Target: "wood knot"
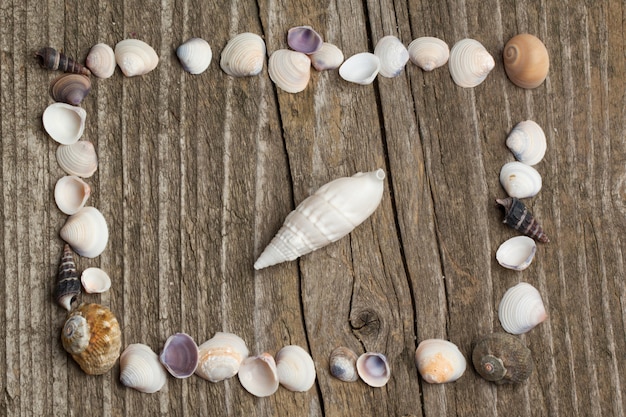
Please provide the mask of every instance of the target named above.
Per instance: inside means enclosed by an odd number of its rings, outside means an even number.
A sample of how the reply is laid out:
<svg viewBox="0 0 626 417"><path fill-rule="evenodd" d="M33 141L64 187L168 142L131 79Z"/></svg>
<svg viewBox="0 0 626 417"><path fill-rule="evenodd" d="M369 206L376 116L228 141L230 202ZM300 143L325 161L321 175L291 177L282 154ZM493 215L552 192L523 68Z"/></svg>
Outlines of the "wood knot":
<svg viewBox="0 0 626 417"><path fill-rule="evenodd" d="M350 324L353 331L360 339L366 337L377 336L379 333L381 325L381 321L379 315L374 311L366 309L358 312L350 318Z"/></svg>

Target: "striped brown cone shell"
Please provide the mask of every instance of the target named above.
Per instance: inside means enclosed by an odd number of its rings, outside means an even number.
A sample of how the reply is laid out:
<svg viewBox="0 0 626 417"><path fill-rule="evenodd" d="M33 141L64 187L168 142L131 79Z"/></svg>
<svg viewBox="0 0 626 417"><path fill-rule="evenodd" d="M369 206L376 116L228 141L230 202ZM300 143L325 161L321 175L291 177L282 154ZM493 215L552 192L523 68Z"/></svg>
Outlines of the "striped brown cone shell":
<svg viewBox="0 0 626 417"><path fill-rule="evenodd" d="M89 69L80 64L73 59L51 47L43 47L37 51L35 55L39 60L41 66L50 70L58 70L66 72L86 75L90 75L91 73Z"/></svg>
<svg viewBox="0 0 626 417"><path fill-rule="evenodd" d="M528 209L518 198L512 197L501 199L496 199L496 203L504 207L505 211L505 216L503 222L514 229L540 242L545 243L549 242L549 238L544 232L540 224L535 220L533 215Z"/></svg>
<svg viewBox="0 0 626 417"><path fill-rule="evenodd" d="M81 292L81 283L79 275L76 269L76 265L73 257L73 253L69 245L65 244L61 261L59 266L55 290L55 298L58 304L70 312L73 303Z"/></svg>

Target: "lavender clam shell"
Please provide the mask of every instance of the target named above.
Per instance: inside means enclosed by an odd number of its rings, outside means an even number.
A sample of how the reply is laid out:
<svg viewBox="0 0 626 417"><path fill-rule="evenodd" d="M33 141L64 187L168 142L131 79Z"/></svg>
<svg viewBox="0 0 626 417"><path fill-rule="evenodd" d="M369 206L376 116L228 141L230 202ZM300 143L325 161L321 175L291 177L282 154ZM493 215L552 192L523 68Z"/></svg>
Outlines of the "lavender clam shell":
<svg viewBox="0 0 626 417"><path fill-rule="evenodd" d="M172 376L179 378L186 378L190 376L195 372L198 362L198 347L192 337L185 333L176 333L168 338L165 344L162 352L159 358L160 361Z"/></svg>
<svg viewBox="0 0 626 417"><path fill-rule="evenodd" d="M287 42L290 48L295 51L307 54L311 54L317 51L322 47L323 41L322 37L310 26L297 26L289 29L287 37Z"/></svg>

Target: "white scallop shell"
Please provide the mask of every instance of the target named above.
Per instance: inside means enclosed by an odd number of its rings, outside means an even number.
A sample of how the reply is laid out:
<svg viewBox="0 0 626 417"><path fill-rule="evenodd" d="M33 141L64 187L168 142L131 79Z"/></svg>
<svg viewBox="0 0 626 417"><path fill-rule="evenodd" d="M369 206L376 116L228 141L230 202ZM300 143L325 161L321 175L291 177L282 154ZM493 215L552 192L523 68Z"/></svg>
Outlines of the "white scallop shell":
<svg viewBox="0 0 626 417"><path fill-rule="evenodd" d="M271 79L278 87L287 92L292 93L297 93L303 91L306 87L309 81L311 64L310 58L305 54L300 52L284 49L279 49L272 53L269 59L268 66L268 72Z"/></svg>
<svg viewBox="0 0 626 417"><path fill-rule="evenodd" d="M120 381L123 385L145 393L154 393L162 389L167 381L167 372L160 362L157 354L151 348L144 344L135 343L128 346L120 356Z"/></svg>
<svg viewBox="0 0 626 417"><path fill-rule="evenodd" d="M495 62L493 58L480 42L473 39L464 39L457 42L452 48L450 52L449 63L449 71L455 83L462 87L474 87L482 83L490 72L495 67Z"/></svg>
<svg viewBox="0 0 626 417"><path fill-rule="evenodd" d="M69 145L77 142L83 134L86 120L86 111L79 107L64 103L57 102L48 106L43 113L42 120L44 128L50 137L60 144Z"/></svg>
<svg viewBox="0 0 626 417"><path fill-rule="evenodd" d="M218 382L236 375L243 360L247 357L249 352L244 341L238 336L232 333L222 332L217 332L212 338L202 344L198 347L199 353L198 366L195 372L197 375L212 382Z"/></svg>
<svg viewBox="0 0 626 417"><path fill-rule="evenodd" d="M299 204L286 218L283 225L254 264L254 268L258 270L281 262L293 260L337 240L346 235L370 216L378 206L382 198L385 174L382 169L369 172L356 174L351 177L344 177L336 179L324 185L313 194Z"/></svg>
<svg viewBox="0 0 626 417"><path fill-rule="evenodd" d="M105 271L100 268L96 267L91 267L84 270L81 275L81 282L85 292L90 293L101 293L105 292L109 290L111 286L111 280L109 276Z"/></svg>
<svg viewBox="0 0 626 417"><path fill-rule="evenodd" d="M104 43L99 43L92 47L86 59L86 65L95 76L103 79L110 78L114 73L116 65L115 53L111 47Z"/></svg>
<svg viewBox="0 0 626 417"><path fill-rule="evenodd" d="M409 52L402 42L395 36L388 35L381 38L377 43L374 50L374 54L379 57L380 63L380 67L379 72L381 76L391 78L396 77L401 73L409 59Z"/></svg>
<svg viewBox="0 0 626 417"><path fill-rule="evenodd" d="M60 235L63 240L70 245L75 252L82 256L90 258L94 258L100 255L104 250L108 242L109 233L107 225L104 217L99 210L93 207L84 207L75 214L69 216L60 231Z"/></svg>
<svg viewBox="0 0 626 417"><path fill-rule="evenodd" d="M250 393L258 397L265 397L271 395L277 391L279 386L279 380L275 360L269 353L262 353L261 355L255 356L250 356L242 361L238 374L241 385Z"/></svg>
<svg viewBox="0 0 626 417"><path fill-rule="evenodd" d="M466 359L455 344L446 340L440 339L428 339L421 342L418 346L415 353L415 362L419 372L422 377L426 382L438 384L456 381L462 376L466 369Z"/></svg>
<svg viewBox="0 0 626 417"><path fill-rule="evenodd" d="M356 365L358 374L365 383L373 387L382 387L389 381L391 374L391 370L385 355L381 353L371 352L366 352L359 356Z"/></svg>
<svg viewBox="0 0 626 417"><path fill-rule="evenodd" d="M309 55L312 65L317 71L330 70L339 68L343 62L344 58L343 52L335 45L330 43L324 42L319 50L310 55Z"/></svg>
<svg viewBox="0 0 626 417"><path fill-rule="evenodd" d="M226 45L221 54L220 66L224 72L235 77L253 76L259 74L262 70L266 52L266 48L265 43L261 37L255 34L246 32L237 35L230 40Z"/></svg>
<svg viewBox="0 0 626 417"><path fill-rule="evenodd" d="M530 284L522 282L508 289L504 295L498 307L498 313L499 319L504 330L512 334L521 334L527 332L542 322L548 317L540 294L538 290Z"/></svg>
<svg viewBox="0 0 626 417"><path fill-rule="evenodd" d="M507 163L501 168L500 175L500 183L510 197L515 197L521 199L535 196L541 190L542 184L541 175L532 166L516 161Z"/></svg>
<svg viewBox="0 0 626 417"><path fill-rule="evenodd" d="M436 37L421 37L414 40L409 44L408 49L410 61L425 71L431 71L444 65L448 62L450 54L449 48L446 42Z"/></svg>
<svg viewBox="0 0 626 417"><path fill-rule="evenodd" d="M531 120L527 120L519 123L515 126L506 139L506 145L514 155L517 160L528 165L535 165L543 159L547 147L545 134L542 128L535 122Z"/></svg>
<svg viewBox="0 0 626 417"><path fill-rule="evenodd" d="M496 252L496 258L499 264L506 268L521 271L527 268L531 264L536 252L536 243L532 238L525 236L517 236L507 240L501 244Z"/></svg>
<svg viewBox="0 0 626 417"><path fill-rule="evenodd" d="M88 141L82 140L70 145L61 145L57 148L56 155L58 164L67 174L85 178L91 177L97 169L98 165L97 155L93 144Z"/></svg>
<svg viewBox="0 0 626 417"><path fill-rule="evenodd" d="M59 209L64 213L70 215L74 214L84 207L91 193L91 187L87 183L77 176L73 175L69 175L60 178L56 183L54 193L56 203Z"/></svg>
<svg viewBox="0 0 626 417"><path fill-rule="evenodd" d="M186 71L192 74L202 74L209 66L212 59L212 51L210 45L206 40L199 38L191 38L179 46L176 51L177 56L181 64Z"/></svg>
<svg viewBox="0 0 626 417"><path fill-rule="evenodd" d="M290 345L282 348L277 354L275 359L279 381L284 387L291 391L302 392L307 391L314 385L316 374L314 363L309 353L299 346L294 345Z"/></svg>
<svg viewBox="0 0 626 417"><path fill-rule="evenodd" d="M363 52L354 55L345 60L339 68L339 73L342 78L347 81L363 85L371 84L379 73L381 64L378 56L368 52Z"/></svg>
<svg viewBox="0 0 626 417"><path fill-rule="evenodd" d="M146 74L155 69L159 62L159 58L155 50L145 42L137 39L126 39L117 43L115 47L115 54L116 62L126 77L130 77L142 75Z"/></svg>

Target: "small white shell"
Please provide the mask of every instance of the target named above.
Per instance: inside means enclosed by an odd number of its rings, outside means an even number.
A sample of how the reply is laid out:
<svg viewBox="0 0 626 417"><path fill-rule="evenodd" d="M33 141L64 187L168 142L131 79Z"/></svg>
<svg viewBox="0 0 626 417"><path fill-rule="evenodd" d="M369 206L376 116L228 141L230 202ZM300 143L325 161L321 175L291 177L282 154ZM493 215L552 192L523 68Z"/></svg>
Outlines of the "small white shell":
<svg viewBox="0 0 626 417"><path fill-rule="evenodd" d="M120 381L123 385L145 393L154 393L162 389L167 381L167 372L160 362L158 356L151 348L144 344L129 344L120 357Z"/></svg>
<svg viewBox="0 0 626 417"><path fill-rule="evenodd" d="M97 155L93 144L88 141L82 140L70 145L61 145L57 148L56 155L59 166L68 174L77 176L83 178L91 177L97 169L98 165Z"/></svg>
<svg viewBox="0 0 626 417"><path fill-rule="evenodd" d="M356 365L358 374L365 383L373 387L382 387L390 380L391 372L386 356L382 353L370 352L366 352L359 356Z"/></svg>
<svg viewBox="0 0 626 417"><path fill-rule="evenodd" d="M137 39L126 39L117 43L115 47L115 54L116 62L126 77L130 77L142 75L146 74L155 69L159 62L159 58L155 50L145 42Z"/></svg>
<svg viewBox="0 0 626 417"><path fill-rule="evenodd" d="M448 62L450 54L449 48L446 42L436 37L421 37L414 40L409 44L408 49L410 61L425 71L431 71L444 65Z"/></svg>
<svg viewBox="0 0 626 417"><path fill-rule="evenodd" d="M311 64L310 58L305 54L300 52L284 49L279 49L272 53L269 59L268 66L268 72L271 79L278 87L287 92L292 93L297 93L303 91L306 87L309 81Z"/></svg>
<svg viewBox="0 0 626 417"><path fill-rule="evenodd" d="M290 345L282 348L277 354L275 359L279 381L284 387L291 391L302 392L307 391L314 385L316 374L314 363L309 353L299 346L294 345Z"/></svg>
<svg viewBox="0 0 626 417"><path fill-rule="evenodd" d="M409 52L402 42L395 36L388 35L380 39L375 46L374 53L380 59L380 67L379 72L381 76L391 78L396 77L401 73L409 59Z"/></svg>
<svg viewBox="0 0 626 417"><path fill-rule="evenodd" d="M541 175L532 167L520 162L516 161L507 163L501 168L500 175L500 183L510 197L515 197L519 199L527 198L535 196L541 190L542 184Z"/></svg>
<svg viewBox="0 0 626 417"><path fill-rule="evenodd" d="M237 35L230 40L226 45L221 54L220 67L229 75L236 77L253 76L258 74L262 71L266 53L266 48L265 43L261 37L255 34L246 32Z"/></svg>
<svg viewBox="0 0 626 417"><path fill-rule="evenodd" d="M258 397L265 397L271 395L277 391L279 386L279 380L275 360L269 353L262 353L261 355L255 356L250 356L242 361L238 374L241 385L250 393Z"/></svg>
<svg viewBox="0 0 626 417"><path fill-rule="evenodd" d="M449 70L454 82L461 87L474 87L482 83L490 72L495 67L495 62L493 58L480 42L473 39L464 39L457 42L452 48L450 52L449 63Z"/></svg>
<svg viewBox="0 0 626 417"><path fill-rule="evenodd" d="M334 349L331 353L329 361L329 366L331 375L345 382L352 382L357 381L359 377L356 368L356 362L358 358L355 352L346 347L341 346Z"/></svg>
<svg viewBox="0 0 626 417"><path fill-rule="evenodd" d="M202 74L209 66L212 59L212 51L210 45L206 40L199 38L191 38L179 46L176 51L177 56L181 64L186 71L192 74Z"/></svg>
<svg viewBox="0 0 626 417"><path fill-rule="evenodd" d="M517 236L507 240L501 244L496 252L496 258L499 264L506 268L521 271L527 268L531 264L536 252L536 243L532 238L525 236Z"/></svg>
<svg viewBox="0 0 626 417"><path fill-rule="evenodd" d="M82 256L90 258L94 258L100 255L104 250L108 242L109 233L107 225L104 217L99 210L93 207L84 207L75 214L69 216L60 231L60 235L63 240L70 245L75 252Z"/></svg>
<svg viewBox="0 0 626 417"><path fill-rule="evenodd" d="M426 382L436 384L451 382L455 381L461 377L466 369L466 359L455 344L446 340L440 339L428 339L421 342L418 346L415 353L415 362L419 372L422 377Z"/></svg>
<svg viewBox="0 0 626 417"><path fill-rule="evenodd" d="M60 144L67 145L73 144L77 142L83 134L86 120L86 111L80 107L58 102L48 106L44 112L42 118L44 128L50 137Z"/></svg>
<svg viewBox="0 0 626 417"><path fill-rule="evenodd" d="M111 47L104 43L99 43L92 47L86 59L86 65L95 76L103 79L110 78L114 73L116 65L115 53Z"/></svg>
<svg viewBox="0 0 626 417"><path fill-rule="evenodd" d="M309 56L313 67L318 71L330 70L338 68L343 63L344 57L343 52L335 45L330 43L324 42L319 50Z"/></svg>
<svg viewBox="0 0 626 417"><path fill-rule="evenodd" d="M197 375L212 382L218 382L236 375L243 360L247 357L249 352L244 341L238 336L232 333L222 332L217 332L212 338L202 344L198 347L199 353L198 366L195 372Z"/></svg>
<svg viewBox="0 0 626 417"><path fill-rule="evenodd" d="M109 290L111 286L111 280L108 274L103 270L97 267L91 267L84 270L81 275L81 282L85 292L90 293L101 293L105 292Z"/></svg>
<svg viewBox="0 0 626 417"><path fill-rule="evenodd" d="M530 284L522 282L508 289L504 295L498 307L498 313L499 319L504 330L512 334L521 334L527 332L542 322L548 317L540 294L537 289Z"/></svg>
<svg viewBox="0 0 626 417"><path fill-rule="evenodd" d="M74 214L84 207L91 193L91 187L87 183L77 176L73 175L69 175L60 178L56 183L54 194L56 203L59 209L64 213L70 215Z"/></svg>
<svg viewBox="0 0 626 417"><path fill-rule="evenodd" d="M519 123L515 126L508 136L506 141L506 145L514 155L517 160L528 165L535 165L543 159L547 147L545 134L542 128L535 122L531 120L527 120Z"/></svg>
<svg viewBox="0 0 626 417"><path fill-rule="evenodd" d="M339 73L342 78L347 81L363 85L367 85L373 82L380 70L380 59L374 54L367 52L363 52L354 55L345 60L339 68Z"/></svg>

